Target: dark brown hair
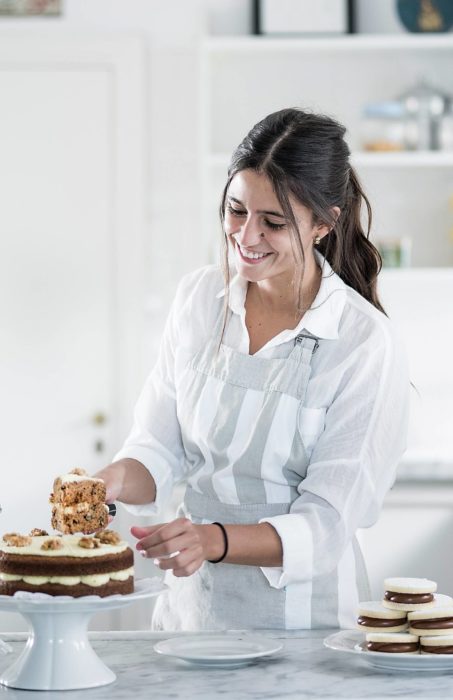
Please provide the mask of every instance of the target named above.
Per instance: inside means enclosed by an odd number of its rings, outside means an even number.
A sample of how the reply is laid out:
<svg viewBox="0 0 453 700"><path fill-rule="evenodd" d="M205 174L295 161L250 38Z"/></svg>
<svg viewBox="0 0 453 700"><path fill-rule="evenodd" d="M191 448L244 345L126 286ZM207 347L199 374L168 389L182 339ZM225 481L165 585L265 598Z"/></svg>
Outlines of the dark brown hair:
<svg viewBox="0 0 453 700"><path fill-rule="evenodd" d="M287 108L269 115L253 127L233 153L220 207L220 214L223 227L228 189L233 178L240 171L250 169L269 178L289 226L295 252L303 263L304 254L296 220L289 199L291 195L312 212L313 225L327 224L331 230L320 242L317 248L344 282L355 290L382 312L385 313L377 294L377 278L382 266L381 255L369 239L372 216L371 206L349 161L350 152L344 137L346 128L332 118L295 108ZM225 313L228 305L229 284L228 239L224 230L224 245L223 264L225 280ZM366 233L361 222L361 209L364 202L367 213ZM302 279L295 281L299 284L298 307L302 308ZM332 207L340 207L341 213L336 221L332 213Z"/></svg>

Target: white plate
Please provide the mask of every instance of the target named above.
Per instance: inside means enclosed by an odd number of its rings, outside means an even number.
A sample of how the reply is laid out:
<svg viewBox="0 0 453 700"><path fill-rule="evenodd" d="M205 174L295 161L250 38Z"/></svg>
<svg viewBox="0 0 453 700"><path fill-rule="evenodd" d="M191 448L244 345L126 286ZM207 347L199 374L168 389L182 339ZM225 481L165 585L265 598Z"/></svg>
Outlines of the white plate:
<svg viewBox="0 0 453 700"><path fill-rule="evenodd" d="M220 667L243 666L258 658L276 653L283 648L283 644L277 640L254 635L242 634L235 635L229 634L222 635L205 635L198 637L177 637L162 641L154 645L155 651L161 654L181 659L190 663L199 665Z"/></svg>
<svg viewBox="0 0 453 700"><path fill-rule="evenodd" d="M336 633L324 639L324 645L331 650L352 654L372 667L389 670L419 672L453 671L453 654L419 654L372 652L367 650L365 646L365 636L363 632L359 631L348 630Z"/></svg>

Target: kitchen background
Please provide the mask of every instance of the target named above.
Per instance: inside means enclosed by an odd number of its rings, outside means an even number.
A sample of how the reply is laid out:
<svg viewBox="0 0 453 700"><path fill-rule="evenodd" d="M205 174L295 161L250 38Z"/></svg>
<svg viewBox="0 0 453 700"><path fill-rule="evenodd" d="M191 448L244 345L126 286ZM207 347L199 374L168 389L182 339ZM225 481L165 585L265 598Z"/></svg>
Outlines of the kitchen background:
<svg viewBox="0 0 453 700"><path fill-rule="evenodd" d="M178 280L188 271L217 260L220 235L216 209L230 154L252 124L269 112L285 106L302 106L326 112L346 123L354 162L374 207L372 237L380 247L386 264L380 280L384 304L406 340L414 385L409 445L378 524L361 534L375 598L380 596L383 576L408 575L435 578L442 592L453 594L453 566L450 555L453 521L453 110L453 33L438 32L441 2L411 2L424 12L425 32L414 32L400 18L396 0L299 1L310 10L291 16L295 0L171 0L70 0L48 3L54 14L19 17L12 14L14 1L0 1L0 18L0 319L0 474L1 532L49 526L48 496L54 476L79 465L93 471L109 462L127 434L139 388L155 360L164 323ZM92 619L94 628L148 628L150 618L149 603ZM23 629L25 624L17 615L0 614L0 631ZM127 536L131 518L121 511L114 526ZM139 561L138 575L156 575L152 563ZM353 7L354 34L348 34L346 10ZM260 5L260 36L256 36L256 5Z"/></svg>

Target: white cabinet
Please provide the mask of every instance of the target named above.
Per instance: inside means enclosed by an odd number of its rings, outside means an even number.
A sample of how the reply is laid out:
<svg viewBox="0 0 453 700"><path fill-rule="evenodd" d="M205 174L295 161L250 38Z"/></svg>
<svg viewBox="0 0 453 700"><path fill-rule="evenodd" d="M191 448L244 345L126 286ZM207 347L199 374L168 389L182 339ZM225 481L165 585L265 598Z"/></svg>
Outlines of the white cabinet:
<svg viewBox="0 0 453 700"><path fill-rule="evenodd" d="M366 559L371 588L372 599L380 599L383 594L383 578L404 576L413 577L425 577L437 582L439 592L453 596L453 567L451 559L451 538L453 530L453 484L448 482L430 483L422 481L409 483L397 483L387 496L384 508L378 523L368 530L359 531L359 540Z"/></svg>

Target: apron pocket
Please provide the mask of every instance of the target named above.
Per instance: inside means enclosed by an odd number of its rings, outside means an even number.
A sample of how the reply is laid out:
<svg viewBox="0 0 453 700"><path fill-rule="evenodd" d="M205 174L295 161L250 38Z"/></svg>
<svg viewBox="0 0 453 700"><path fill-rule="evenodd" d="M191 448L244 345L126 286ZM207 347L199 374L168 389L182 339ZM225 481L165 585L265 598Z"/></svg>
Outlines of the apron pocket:
<svg viewBox="0 0 453 700"><path fill-rule="evenodd" d="M307 454L310 455L313 450L316 443L324 429L325 425L326 408L307 408L303 407L299 409L298 416L298 428Z"/></svg>

